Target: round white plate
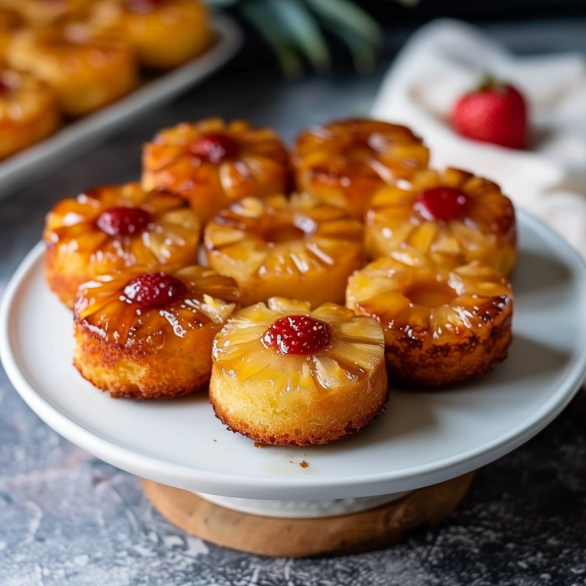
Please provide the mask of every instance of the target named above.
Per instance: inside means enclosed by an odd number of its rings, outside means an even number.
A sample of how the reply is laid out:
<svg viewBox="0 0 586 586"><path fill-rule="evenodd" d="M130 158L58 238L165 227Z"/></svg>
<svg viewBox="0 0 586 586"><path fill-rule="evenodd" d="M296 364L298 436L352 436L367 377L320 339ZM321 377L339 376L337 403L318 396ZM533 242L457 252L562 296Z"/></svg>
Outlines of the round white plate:
<svg viewBox="0 0 586 586"><path fill-rule="evenodd" d="M39 244L26 258L8 286L0 314L0 350L5 371L22 397L45 422L71 441L100 458L134 474L172 486L217 495L263 499L311 500L367 496L404 491L447 480L493 461L529 439L549 423L568 404L586 374L586 267L577 254L558 236L534 218L520 212L520 258L513 282L515 295L514 340L507 360L486 377L468 384L438 392L405 392L393 389L385 413L357 436L316 448L256 447L251 440L226 430L215 417L205 392L177 400L155 402L112 399L82 379L72 364L72 317L45 285L43 275L43 247Z"/></svg>

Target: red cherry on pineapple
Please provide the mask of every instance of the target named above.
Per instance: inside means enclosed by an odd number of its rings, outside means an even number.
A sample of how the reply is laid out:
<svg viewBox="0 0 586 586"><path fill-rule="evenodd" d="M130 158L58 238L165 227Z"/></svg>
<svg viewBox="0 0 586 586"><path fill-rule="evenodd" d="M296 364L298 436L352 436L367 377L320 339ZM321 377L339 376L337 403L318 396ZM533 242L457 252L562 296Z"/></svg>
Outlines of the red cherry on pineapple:
<svg viewBox="0 0 586 586"><path fill-rule="evenodd" d="M526 102L523 96L514 86L498 82L492 78L487 77L479 88L460 98L455 105L452 112L452 122L455 129L462 135L475 140L491 143L511 148L524 148L526 144L528 123Z"/></svg>
<svg viewBox="0 0 586 586"><path fill-rule="evenodd" d="M154 307L160 307L176 301L187 294L187 290L184 284L178 279L163 272L157 273L145 273L134 278L124 287L124 295L131 301L147 308Z"/></svg>
<svg viewBox="0 0 586 586"><path fill-rule="evenodd" d="M10 88L0 77L0 96L6 93L10 90Z"/></svg>
<svg viewBox="0 0 586 586"><path fill-rule="evenodd" d="M462 192L456 189L448 187L439 187L422 191L413 207L418 212L426 219L431 221L436 220L441 220L448 221L460 218L465 215L468 207L468 197Z"/></svg>
<svg viewBox="0 0 586 586"><path fill-rule="evenodd" d="M328 326L325 322L303 315L293 315L281 318L272 324L265 333L262 340L265 347L278 350L283 354L307 355L317 352L328 345L330 341L330 331Z"/></svg>
<svg viewBox="0 0 586 586"><path fill-rule="evenodd" d="M99 229L111 236L129 236L137 234L145 229L152 220L151 215L147 212L139 208L114 207L108 209L101 213L96 220L96 224Z"/></svg>
<svg viewBox="0 0 586 586"><path fill-rule="evenodd" d="M238 150L238 143L228 135L220 133L208 133L202 135L199 139L190 145L191 152L199 158L206 159L216 164L221 161L234 156Z"/></svg>

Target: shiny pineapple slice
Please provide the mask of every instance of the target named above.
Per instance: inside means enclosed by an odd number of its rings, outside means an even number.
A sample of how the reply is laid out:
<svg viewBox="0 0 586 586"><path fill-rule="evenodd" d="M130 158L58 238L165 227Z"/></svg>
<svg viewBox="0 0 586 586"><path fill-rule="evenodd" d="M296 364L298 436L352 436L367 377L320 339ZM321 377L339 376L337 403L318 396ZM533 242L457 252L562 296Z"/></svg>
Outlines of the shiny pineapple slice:
<svg viewBox="0 0 586 586"><path fill-rule="evenodd" d="M347 292L347 304L356 314L374 317L384 329L388 372L391 377L409 383L425 386L441 386L454 383L488 371L493 364L504 359L511 340L513 297L510 283L492 268L477 261L450 270L427 255L414 249L392 252L390 257L381 257L354 274L349 280Z"/></svg>
<svg viewBox="0 0 586 586"><path fill-rule="evenodd" d="M217 416L232 429L262 443L285 445L305 445L324 444L357 432L371 421L382 409L387 397L387 379L384 361L384 344L382 330L375 320L356 316L346 308L328 302L311 312L310 303L272 297L267 304L259 303L236 312L214 340L212 377L210 383L210 398Z"/></svg>
<svg viewBox="0 0 586 586"><path fill-rule="evenodd" d="M75 306L75 335L74 364L83 376L101 390L109 392L114 397L124 396L153 399L179 396L204 387L209 380L211 369L211 354L213 338L238 305L239 293L234 280L219 275L209 268L194 265L180 269L145 273L144 267L133 267L119 272L100 276L80 287Z"/></svg>
<svg viewBox="0 0 586 586"><path fill-rule="evenodd" d="M203 222L234 201L247 197L261 198L285 191L289 182L288 155L286 149L273 131L267 128L255 128L240 120L227 124L219 119L209 119L194 123L184 123L161 131L144 147L142 184L145 189L165 189L187 198Z"/></svg>
<svg viewBox="0 0 586 586"><path fill-rule="evenodd" d="M352 272L362 266L363 258L362 248L363 230L360 222L351 218L341 209L327 205L307 194L298 194L288 200L282 195L272 196L263 200L248 198L234 203L206 225L204 240L209 265L220 273L235 278L242 292L243 305L248 305L277 296L289 296L294 294L297 298L310 301L314 307L328 301L343 303L347 279Z"/></svg>
<svg viewBox="0 0 586 586"><path fill-rule="evenodd" d="M362 219L369 200L376 190L401 178L407 178L420 169L426 168L429 160L429 151L420 138L415 135L406 127L375 120L361 119L350 119L310 128L298 137L293 153L293 161L297 187L319 196L328 203L345 209L354 217Z"/></svg>
<svg viewBox="0 0 586 586"><path fill-rule="evenodd" d="M180 196L162 192L145 192L138 183L129 183L121 186L103 186L82 193L75 199L65 199L58 203L48 215L43 236L46 244L46 277L50 287L67 306L72 307L76 292L80 284L90 280L99 275L139 264L149 267L173 265L189 265L197 262L200 233L200 222L195 214Z"/></svg>
<svg viewBox="0 0 586 586"><path fill-rule="evenodd" d="M366 215L365 238L367 255L370 259L389 255L392 251L410 246L433 255L438 262L444 261L452 266L478 260L493 267L505 276L509 276L514 267L516 259L516 224L513 204L494 183L461 170L449 168L442 172L428 170L418 173L408 182L382 188L373 197Z"/></svg>

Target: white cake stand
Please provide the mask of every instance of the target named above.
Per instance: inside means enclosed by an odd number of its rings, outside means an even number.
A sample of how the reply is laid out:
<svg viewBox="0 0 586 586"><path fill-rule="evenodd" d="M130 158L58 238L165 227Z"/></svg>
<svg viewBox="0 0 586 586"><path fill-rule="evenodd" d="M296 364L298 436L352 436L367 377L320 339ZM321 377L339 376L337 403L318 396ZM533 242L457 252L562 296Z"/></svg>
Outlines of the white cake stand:
<svg viewBox="0 0 586 586"><path fill-rule="evenodd" d="M226 430L215 417L205 392L170 401L114 400L85 381L72 365L72 317L45 285L43 274L43 248L40 243L26 258L7 287L0 313L0 349L2 362L11 381L26 402L49 426L77 445L105 461L137 475L166 485L200 493L222 506L259 515L304 517L335 515L372 507L403 496L406 492L452 479L489 463L524 443L551 422L571 400L586 375L586 268L580 257L558 236L534 218L520 212L520 255L513 283L515 296L514 339L508 359L485 378L439 392L416 392L392 389L385 413L359 435L325 446L309 448L273 447L256 448L251 440Z"/></svg>

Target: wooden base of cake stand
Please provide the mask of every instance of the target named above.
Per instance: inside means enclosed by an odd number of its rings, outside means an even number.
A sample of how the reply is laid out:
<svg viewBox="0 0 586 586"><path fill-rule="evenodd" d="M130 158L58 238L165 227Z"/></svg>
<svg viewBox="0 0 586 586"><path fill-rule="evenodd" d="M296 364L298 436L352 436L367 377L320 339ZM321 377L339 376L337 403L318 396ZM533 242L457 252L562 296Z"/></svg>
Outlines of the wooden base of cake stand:
<svg viewBox="0 0 586 586"><path fill-rule="evenodd" d="M417 490L401 499L370 510L335 517L300 519L293 519L258 516L239 512L216 505L191 492L170 487L143 479L145 492L157 509L171 522L192 535L221 546L254 554L282 557L302 557L356 553L378 549L405 539L415 529L435 524L443 520L454 510L466 493L475 473L470 473L442 483Z"/></svg>

